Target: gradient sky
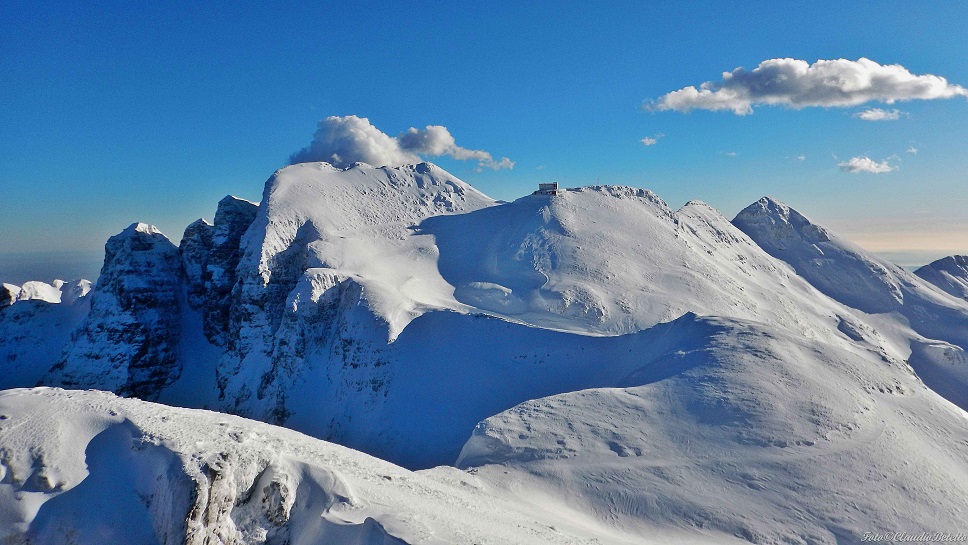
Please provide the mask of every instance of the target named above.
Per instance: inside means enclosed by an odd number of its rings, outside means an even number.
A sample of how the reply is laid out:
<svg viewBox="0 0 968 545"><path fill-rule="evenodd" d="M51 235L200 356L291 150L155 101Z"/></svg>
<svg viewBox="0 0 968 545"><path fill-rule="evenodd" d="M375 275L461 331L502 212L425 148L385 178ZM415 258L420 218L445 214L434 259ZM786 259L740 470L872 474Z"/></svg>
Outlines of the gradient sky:
<svg viewBox="0 0 968 545"><path fill-rule="evenodd" d="M72 275L71 262L98 265L105 240L135 220L155 224L177 243L185 226L198 217L212 218L217 201L227 193L258 201L265 179L311 141L320 118L359 115L392 137L412 127L447 126L459 146L514 160L514 169L479 170L476 162L443 157L430 159L495 198L510 200L530 192L537 182L556 180L565 185L622 184L652 189L674 207L700 198L730 217L763 195L776 196L833 231L908 265L953 253L968 253L968 101L963 97L830 107L754 106L751 116L724 111L648 111L642 106L680 88L721 80L723 73L776 58L871 60L945 78L953 85L968 86L968 3L961 1L916 2L906 1L782 3L660 2L582 2L490 2L473 6L459 2L311 2L248 6L232 3L7 2L0 6L0 138L0 280L19 282L45 265L55 269L38 279ZM850 173L837 166L856 156L889 163L895 170L884 173ZM854 116L871 108L900 111L895 121L865 121Z"/></svg>

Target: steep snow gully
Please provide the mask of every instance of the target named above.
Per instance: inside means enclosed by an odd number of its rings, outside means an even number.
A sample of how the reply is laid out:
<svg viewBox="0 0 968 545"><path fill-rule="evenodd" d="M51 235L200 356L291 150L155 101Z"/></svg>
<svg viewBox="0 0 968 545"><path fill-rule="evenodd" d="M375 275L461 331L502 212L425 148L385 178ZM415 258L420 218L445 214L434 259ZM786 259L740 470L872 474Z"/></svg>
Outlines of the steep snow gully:
<svg viewBox="0 0 968 545"><path fill-rule="evenodd" d="M83 282L2 286L0 293L0 386L96 389L118 394L40 388L0 393L0 539L16 543L488 543L858 543L868 531L968 533L968 477L968 275L963 255L941 260L911 274L845 241L783 203L764 197L730 221L699 200L674 211L650 191L618 186L583 187L498 203L431 163L378 168L360 163L341 170L325 163L303 163L281 169L268 180L260 204L226 196L211 222L191 223L177 246L152 226L135 223L107 242L104 266L94 289Z"/></svg>

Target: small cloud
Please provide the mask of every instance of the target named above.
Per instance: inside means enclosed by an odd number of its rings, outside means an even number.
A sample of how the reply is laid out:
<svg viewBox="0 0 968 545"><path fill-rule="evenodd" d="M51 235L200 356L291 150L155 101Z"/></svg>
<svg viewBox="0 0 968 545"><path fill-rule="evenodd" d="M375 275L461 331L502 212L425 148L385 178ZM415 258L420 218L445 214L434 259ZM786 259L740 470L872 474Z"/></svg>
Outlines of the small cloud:
<svg viewBox="0 0 968 545"><path fill-rule="evenodd" d="M644 105L645 110L687 112L692 110L731 111L737 115L752 114L753 106L776 105L797 109L809 107L851 107L875 101L891 104L897 101L944 99L959 96L968 97L968 89L948 82L944 77L929 74L917 75L900 65L882 65L865 57L854 61L845 59L819 60L812 64L807 61L789 58L776 58L763 61L750 72L741 67L725 73L720 81L706 81L698 86L689 86L666 94Z"/></svg>
<svg viewBox="0 0 968 545"><path fill-rule="evenodd" d="M909 147L906 151L906 153L911 154L917 154L919 150L918 149L918 148L911 146L913 147Z"/></svg>
<svg viewBox="0 0 968 545"><path fill-rule="evenodd" d="M488 168L492 170L498 170L505 169L512 170L516 164L508 158L504 157L496 161L488 157L487 158L479 160L477 172L481 172L483 168Z"/></svg>
<svg viewBox="0 0 968 545"><path fill-rule="evenodd" d="M737 152L724 152L724 155L731 157L734 157L738 155Z"/></svg>
<svg viewBox="0 0 968 545"><path fill-rule="evenodd" d="M535 170L545 170L546 166L544 165L539 165L535 167Z"/></svg>
<svg viewBox="0 0 968 545"><path fill-rule="evenodd" d="M866 157L854 157L847 161L842 162L837 165L842 171L852 173L859 173L863 172L876 174L887 173L897 170L896 166L890 165L888 160L877 162L865 156Z"/></svg>
<svg viewBox="0 0 968 545"><path fill-rule="evenodd" d="M377 166L397 166L421 161L421 156L448 156L458 160L473 160L478 162L478 170L484 168L497 169L512 169L515 163L506 157L496 160L486 151L469 149L458 146L447 128L439 125L429 125L422 129L411 128L395 137L389 136L372 125L368 119L351 115L347 116L331 116L319 121L313 141L309 145L290 156L289 163L324 161L341 168L349 166L356 162L362 162Z"/></svg>
<svg viewBox="0 0 968 545"><path fill-rule="evenodd" d="M646 146L652 146L658 143L659 139L663 138L665 135L662 133L658 133L651 137L646 137L641 139L640 142Z"/></svg>
<svg viewBox="0 0 968 545"><path fill-rule="evenodd" d="M804 155L800 155L795 157L795 159L799 161L804 161L806 160L806 156Z"/></svg>
<svg viewBox="0 0 968 545"><path fill-rule="evenodd" d="M898 120L903 115L907 114L898 109L888 110L877 108L871 108L861 112L855 113L852 117L867 121L881 121Z"/></svg>

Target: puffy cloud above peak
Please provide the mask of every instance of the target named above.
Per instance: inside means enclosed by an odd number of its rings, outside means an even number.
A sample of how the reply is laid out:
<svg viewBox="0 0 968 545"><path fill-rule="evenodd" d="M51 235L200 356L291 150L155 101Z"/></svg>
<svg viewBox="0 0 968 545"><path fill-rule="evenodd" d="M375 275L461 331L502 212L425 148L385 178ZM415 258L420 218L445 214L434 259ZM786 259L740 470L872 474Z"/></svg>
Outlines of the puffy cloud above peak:
<svg viewBox="0 0 968 545"><path fill-rule="evenodd" d="M513 169L514 163L505 157L498 161L494 160L491 154L482 150L473 150L457 146L454 138L446 127L438 125L429 125L424 129L411 128L399 135L396 139L402 149L416 154L432 156L448 156L458 160L477 160L480 167L484 167L496 170L503 168Z"/></svg>
<svg viewBox="0 0 968 545"><path fill-rule="evenodd" d="M454 138L446 127L438 125L429 125L424 129L411 128L395 137L387 135L371 124L367 118L351 115L347 116L331 116L319 121L318 128L310 145L291 155L289 160L290 164L315 161L325 161L342 168L359 161L376 166L392 166L420 162L422 156L433 157L448 156L458 160L476 160L479 168L512 169L515 163L506 157L496 160L486 151L469 149L458 146Z"/></svg>
<svg viewBox="0 0 968 545"><path fill-rule="evenodd" d="M348 116L331 116L319 121L318 128L310 145L293 154L290 158L290 164L317 161L325 161L342 168L357 162L363 162L377 166L406 164L420 161L419 155L403 150L396 139L385 134L370 123L368 119L352 115Z"/></svg>
<svg viewBox="0 0 968 545"><path fill-rule="evenodd" d="M968 89L948 82L945 78L934 75L915 75L901 65L882 65L865 58L854 61L844 59L830 60L819 60L812 64L802 60L784 58L765 60L750 72L741 67L729 72L724 72L722 80L705 82L698 87L691 86L669 93L646 105L647 109L686 112L697 109L717 111L725 109L739 115L751 114L755 105L780 105L796 109L808 107L848 107L875 101L889 103L914 99L927 100L963 96L968 97Z"/></svg>
<svg viewBox="0 0 968 545"><path fill-rule="evenodd" d="M863 172L877 174L892 172L898 168L888 163L888 160L877 162L865 156L866 157L854 157L846 161L839 163L838 166L842 171L852 173L861 173Z"/></svg>

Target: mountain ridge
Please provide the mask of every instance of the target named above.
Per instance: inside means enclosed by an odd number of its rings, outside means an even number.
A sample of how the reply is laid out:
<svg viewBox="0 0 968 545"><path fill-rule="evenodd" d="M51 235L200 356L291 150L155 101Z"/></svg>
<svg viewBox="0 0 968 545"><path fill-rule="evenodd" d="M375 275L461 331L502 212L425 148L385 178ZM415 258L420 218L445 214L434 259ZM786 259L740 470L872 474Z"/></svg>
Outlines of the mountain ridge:
<svg viewBox="0 0 968 545"><path fill-rule="evenodd" d="M698 536L707 530L759 543L784 543L791 532L812 543L852 542L850 536L883 520L909 526L919 517L942 524L941 503L925 494L932 486L947 498L968 497L968 469L947 458L933 459L913 442L891 443L890 437L909 437L962 454L968 391L968 303L848 243L776 199L762 198L730 221L701 200L673 210L652 191L620 186L592 186L498 203L434 165L332 167L320 162L282 168L268 179L259 205L229 196L220 201L213 221L190 224L177 247L155 229L135 224L110 241L101 280L79 305L90 305L71 345L40 317L59 305L27 300L0 310L0 324L20 346L68 345L44 383L103 388L176 405L222 410L289 427L415 469L454 464L483 476L504 495L528 497L514 482L526 482L569 512L584 512L619 535L639 535L656 524ZM876 501L860 495L859 476L871 468L890 467L894 477ZM687 490L724 489L730 501L692 497ZM919 469L953 477L918 484ZM865 505L866 513L837 516L852 503ZM749 505L762 522L747 521L737 505ZM948 511L968 514L968 505L953 500ZM919 499L903 509L901 489ZM686 464L664 457L655 441ZM834 479L810 468L833 467ZM809 498L840 497L831 506ZM894 464L901 459L917 460L911 468Z"/></svg>

